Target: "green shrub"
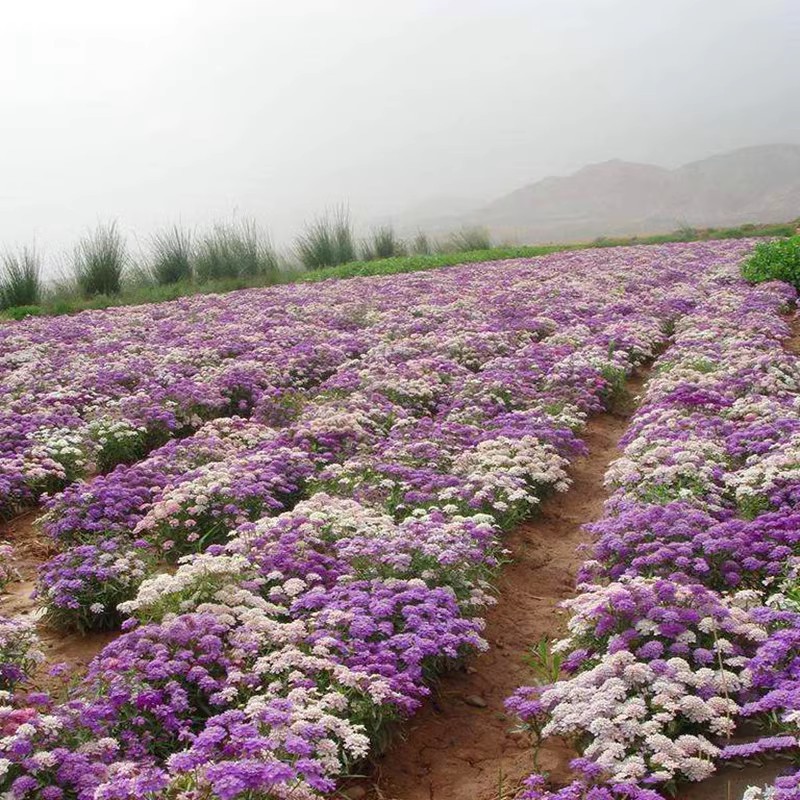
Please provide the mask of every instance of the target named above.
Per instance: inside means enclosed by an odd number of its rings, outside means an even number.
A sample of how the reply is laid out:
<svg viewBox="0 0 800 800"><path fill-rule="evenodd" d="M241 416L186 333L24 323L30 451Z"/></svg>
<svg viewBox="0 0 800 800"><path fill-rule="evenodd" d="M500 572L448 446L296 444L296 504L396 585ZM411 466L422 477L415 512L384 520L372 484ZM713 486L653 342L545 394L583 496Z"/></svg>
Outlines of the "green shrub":
<svg viewBox="0 0 800 800"><path fill-rule="evenodd" d="M697 240L699 237L699 233L696 228L685 222L683 222L675 232L681 241L686 241L688 242Z"/></svg>
<svg viewBox="0 0 800 800"><path fill-rule="evenodd" d="M74 301L64 297L59 297L48 301L46 308L46 314L55 316L74 313L83 309L79 301Z"/></svg>
<svg viewBox="0 0 800 800"><path fill-rule="evenodd" d="M402 240L398 238L394 230L391 226L381 226L373 231L368 239L364 242L362 254L362 260L366 261L390 258L406 255L406 249Z"/></svg>
<svg viewBox="0 0 800 800"><path fill-rule="evenodd" d="M295 248L301 263L308 269L314 270L355 261L357 256L349 213L346 208L340 207L331 214L327 214L306 225L304 230L296 239Z"/></svg>
<svg viewBox="0 0 800 800"><path fill-rule="evenodd" d="M450 251L461 252L488 250L492 247L491 237L485 228L477 227L465 227L450 235L446 242L446 249Z"/></svg>
<svg viewBox="0 0 800 800"><path fill-rule="evenodd" d="M13 307L30 307L38 304L41 297L41 260L34 247L25 247L17 252L5 252L2 257L2 275L0 279L0 308L9 309Z"/></svg>
<svg viewBox="0 0 800 800"><path fill-rule="evenodd" d="M789 238L760 243L756 247L752 256L742 264L742 273L747 280L756 283L773 280L780 280L791 284L800 291L800 235Z"/></svg>
<svg viewBox="0 0 800 800"><path fill-rule="evenodd" d="M178 225L172 227L152 236L151 241L152 260L150 266L150 272L153 280L158 284L164 286L190 280L192 273L192 233Z"/></svg>
<svg viewBox="0 0 800 800"><path fill-rule="evenodd" d="M197 279L202 282L230 279L238 279L274 276L278 270L277 257L268 238L259 228L254 221L245 219L237 222L217 224L198 244L195 255L194 273Z"/></svg>
<svg viewBox="0 0 800 800"><path fill-rule="evenodd" d="M125 241L118 229L115 221L106 225L100 224L95 231L87 235L80 241L75 250L73 264L73 272L76 283L84 296L89 297L100 295L110 296L120 294L122 277L129 260Z"/></svg>
<svg viewBox="0 0 800 800"><path fill-rule="evenodd" d="M435 243L432 242L426 233L419 231L411 243L411 253L414 255L429 255L435 252Z"/></svg>

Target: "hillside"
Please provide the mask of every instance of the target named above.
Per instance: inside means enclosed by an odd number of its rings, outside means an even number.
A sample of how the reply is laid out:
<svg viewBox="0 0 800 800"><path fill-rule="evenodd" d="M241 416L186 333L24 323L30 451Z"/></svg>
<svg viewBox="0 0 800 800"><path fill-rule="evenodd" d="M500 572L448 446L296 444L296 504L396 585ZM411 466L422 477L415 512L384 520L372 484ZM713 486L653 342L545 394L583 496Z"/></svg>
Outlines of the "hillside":
<svg viewBox="0 0 800 800"><path fill-rule="evenodd" d="M676 169L616 160L589 165L566 177L549 177L522 187L468 214L437 221L437 227L453 227L459 224L479 224L488 226L495 236L527 241L563 241L608 236L665 232L684 225L702 227L795 219L800 215L800 146L789 144L749 147L689 163Z"/></svg>

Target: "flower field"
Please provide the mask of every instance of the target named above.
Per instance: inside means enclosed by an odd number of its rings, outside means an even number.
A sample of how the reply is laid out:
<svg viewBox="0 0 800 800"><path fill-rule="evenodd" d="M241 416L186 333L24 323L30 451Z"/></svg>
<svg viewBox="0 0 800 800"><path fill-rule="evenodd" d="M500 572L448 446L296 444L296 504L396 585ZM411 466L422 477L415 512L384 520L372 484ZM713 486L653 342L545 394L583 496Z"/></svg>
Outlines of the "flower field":
<svg viewBox="0 0 800 800"><path fill-rule="evenodd" d="M774 282L751 288L737 275L749 241L721 241L565 252L534 260L476 264L431 272L254 290L0 326L0 511L6 518L39 504L39 527L57 552L39 567L36 595L46 625L76 636L93 631L119 632L64 694L36 691L42 666L33 625L18 619L0 620L0 790L10 797L50 800L263 800L327 796L423 704L435 676L485 646L482 622L507 555L503 534L533 514L549 494L569 490L571 462L586 451L582 436L588 417L610 406L635 368L655 359L654 374L606 479L612 492L604 517L591 525L593 544L569 608L569 634L549 656L564 668L561 680L522 688L508 702L535 739L565 736L579 753L574 784L560 789L534 774L521 795L531 800L659 799L680 782L701 780L721 763L798 749L800 596L792 564L800 545L800 365L784 347L794 291ZM774 798L795 798L796 779L780 779ZM744 722L763 731L746 742L730 739Z"/></svg>
<svg viewBox="0 0 800 800"><path fill-rule="evenodd" d="M790 331L778 314L793 298L788 286L773 284L765 291L724 280L678 322L670 347L657 360L645 397L625 436L623 456L610 466L606 478L612 493L604 518L589 526L593 539L592 555L583 566L578 595L565 603L569 616L569 635L554 647L568 676L554 683L522 688L508 703L536 737L563 736L576 742L582 755L573 765L580 777L569 787L552 792L538 774L529 778L525 800L632 798L648 800L669 796L680 783L708 778L719 764L779 753L797 756L800 743L800 608L796 567L800 544L800 359L782 346ZM767 790L751 789L747 797L786 800L800 796L799 772ZM749 721L757 723L745 742L730 738Z"/></svg>

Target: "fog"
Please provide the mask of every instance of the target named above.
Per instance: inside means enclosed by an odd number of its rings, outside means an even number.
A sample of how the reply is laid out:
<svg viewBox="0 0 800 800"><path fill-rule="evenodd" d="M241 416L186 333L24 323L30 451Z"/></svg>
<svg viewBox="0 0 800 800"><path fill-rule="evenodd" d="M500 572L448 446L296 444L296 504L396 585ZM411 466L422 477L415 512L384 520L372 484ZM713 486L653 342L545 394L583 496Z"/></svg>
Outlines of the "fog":
<svg viewBox="0 0 800 800"><path fill-rule="evenodd" d="M51 261L90 225L113 219L141 242L157 228L179 220L193 227L236 214L256 217L283 244L305 220L333 204L348 203L357 220L403 219L419 205L441 213L482 203L544 175L567 173L587 163L616 157L670 166L751 143L800 142L800 6L796 0L451 0L341 0L169 0L133 2L32 0L3 4L0 20L0 137L0 246L36 241Z"/></svg>

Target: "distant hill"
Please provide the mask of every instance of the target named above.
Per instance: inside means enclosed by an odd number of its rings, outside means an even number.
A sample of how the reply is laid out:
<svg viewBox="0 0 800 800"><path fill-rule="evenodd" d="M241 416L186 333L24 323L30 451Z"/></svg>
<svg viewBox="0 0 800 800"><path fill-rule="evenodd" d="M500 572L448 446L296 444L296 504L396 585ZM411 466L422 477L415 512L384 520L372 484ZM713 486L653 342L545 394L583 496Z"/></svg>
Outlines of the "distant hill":
<svg viewBox="0 0 800 800"><path fill-rule="evenodd" d="M466 224L486 225L496 237L530 242L578 240L606 236L667 232L685 225L700 227L735 225L746 222L778 222L800 218L800 145L777 144L745 148L690 163L676 169L616 160L590 165L567 177L549 177L521 188L467 214L456 212L451 218L435 220L434 228L455 227Z"/></svg>

